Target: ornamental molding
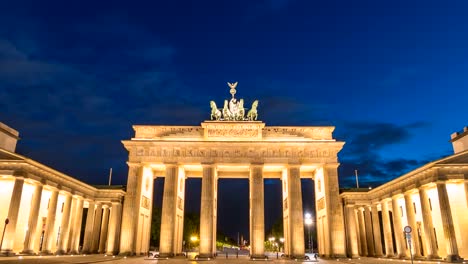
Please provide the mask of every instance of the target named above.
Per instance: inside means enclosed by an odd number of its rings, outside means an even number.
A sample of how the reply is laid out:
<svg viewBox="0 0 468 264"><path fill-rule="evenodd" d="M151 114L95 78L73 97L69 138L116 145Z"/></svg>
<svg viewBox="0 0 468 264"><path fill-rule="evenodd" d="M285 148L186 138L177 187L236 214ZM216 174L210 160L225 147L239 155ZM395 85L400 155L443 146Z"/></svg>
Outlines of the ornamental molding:
<svg viewBox="0 0 468 264"><path fill-rule="evenodd" d="M285 139L289 140L293 139L298 141L305 140L318 140L334 141L332 134L335 128L332 126L315 126L303 127L299 126L291 127L266 127L264 122L256 121L233 122L213 121L205 121L199 126L161 126L139 125L133 126L135 133L134 140L172 140L176 139L181 140L187 140L206 141L212 140L216 141L223 140L244 140L246 139L258 141L278 140Z"/></svg>

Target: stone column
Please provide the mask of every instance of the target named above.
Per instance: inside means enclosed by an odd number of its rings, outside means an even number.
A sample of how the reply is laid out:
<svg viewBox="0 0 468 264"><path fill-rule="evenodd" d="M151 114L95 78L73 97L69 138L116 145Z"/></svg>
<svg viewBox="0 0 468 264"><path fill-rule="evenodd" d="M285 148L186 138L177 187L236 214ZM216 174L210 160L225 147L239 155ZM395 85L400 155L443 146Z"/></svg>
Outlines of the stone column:
<svg viewBox="0 0 468 264"><path fill-rule="evenodd" d="M81 197L77 197L75 198L76 202L76 206L74 216L73 218L72 216L73 232L71 232L71 241L70 245L71 253L75 254L79 253L79 246L81 231L82 220L83 208L84 201Z"/></svg>
<svg viewBox="0 0 468 264"><path fill-rule="evenodd" d="M424 239L425 237L426 250L427 252L426 257L429 259L434 259L438 258L438 253L434 231L434 229L431 210L428 197L426 190L421 186L418 191L419 191L419 195L421 207L425 234Z"/></svg>
<svg viewBox="0 0 468 264"><path fill-rule="evenodd" d="M461 259L458 252L458 248L455 233L451 211L450 201L449 200L445 182L437 182L437 191L439 198L439 203L442 222L442 226L444 231L444 239L445 237L447 255L446 260L449 262L453 262L457 261Z"/></svg>
<svg viewBox="0 0 468 264"><path fill-rule="evenodd" d="M343 208L342 201L339 195L339 191L338 174L337 169L340 164L337 163L333 164L327 164L323 167L324 175L324 187L326 191L325 194L325 201L327 213L326 218L330 235L325 236L328 241L327 245L330 249L331 257L345 257L346 255L345 236L343 216Z"/></svg>
<svg viewBox="0 0 468 264"><path fill-rule="evenodd" d="M59 238L58 248L57 250L57 254L62 254L67 253L67 248L69 233L70 214L71 204L72 197L70 193L65 195L65 200L63 210L61 224L61 234Z"/></svg>
<svg viewBox="0 0 468 264"><path fill-rule="evenodd" d="M382 257L383 255L382 244L380 228L380 223L377 204L373 204L371 210L372 216L372 220L373 234L374 242L375 256L378 257Z"/></svg>
<svg viewBox="0 0 468 264"><path fill-rule="evenodd" d="M93 232L94 221L95 213L95 202L93 201L88 201L89 205L86 220L83 245L82 251L81 253L87 254L91 253L92 246Z"/></svg>
<svg viewBox="0 0 468 264"><path fill-rule="evenodd" d="M34 254L33 246L35 241L35 235L37 227L38 221L38 217L40 208L40 204L42 195L43 186L40 182L35 185L34 192L32 198L28 222L28 230L27 230L24 242L24 247L22 253L25 254Z"/></svg>
<svg viewBox="0 0 468 264"><path fill-rule="evenodd" d="M406 257L406 250L405 241L401 219L402 217L399 204L398 203L398 196L393 196L392 199L392 207L393 219L395 236L397 249L397 257L402 258Z"/></svg>
<svg viewBox="0 0 468 264"><path fill-rule="evenodd" d="M166 173L164 183L163 199L162 210L161 225L160 234L160 257L173 257L175 254L175 228L177 204L177 188L178 172L178 168L176 164L166 164Z"/></svg>
<svg viewBox="0 0 468 264"><path fill-rule="evenodd" d="M468 205L468 181L465 181L465 194L467 202L467 207Z"/></svg>
<svg viewBox="0 0 468 264"><path fill-rule="evenodd" d="M91 253L96 253L98 252L99 244L99 237L101 228L102 218L102 211L103 205L99 202L96 206L94 220L92 236L91 251Z"/></svg>
<svg viewBox="0 0 468 264"><path fill-rule="evenodd" d="M358 226L356 225L355 216L354 205L346 205L346 217L347 215L346 221L347 225L348 241L348 247L349 255L354 258L359 256L358 245L358 240L356 230L358 230Z"/></svg>
<svg viewBox="0 0 468 264"><path fill-rule="evenodd" d="M112 254L113 255L117 254L119 250L119 246L120 228L122 209L121 203L115 202L113 202L112 205L108 231L107 246L107 254Z"/></svg>
<svg viewBox="0 0 468 264"><path fill-rule="evenodd" d="M122 220L122 224L120 240L120 255L130 255L135 253L135 246L136 225L138 218L137 209L140 205L136 201L139 195L138 184L138 179L141 178L142 169L140 164L128 163L129 169L127 183L126 193L124 199Z"/></svg>
<svg viewBox="0 0 468 264"><path fill-rule="evenodd" d="M42 253L50 254L51 253L52 244L54 240L54 230L56 215L57 206L58 198L58 190L53 188L49 202L48 210L45 229L43 241L43 246Z"/></svg>
<svg viewBox="0 0 468 264"><path fill-rule="evenodd" d="M416 222L415 209L414 204L412 198L412 193L408 192L407 191L404 195L405 204L407 216L408 224L412 229L413 231L411 235L412 235L412 252L414 257L421 257L421 252L417 226Z"/></svg>
<svg viewBox="0 0 468 264"><path fill-rule="evenodd" d="M13 254L13 249L15 236L16 228L20 206L22 193L24 182L24 178L20 177L16 177L15 180L10 202L8 213L9 224L3 229L5 230L2 247L2 252L9 254Z"/></svg>
<svg viewBox="0 0 468 264"><path fill-rule="evenodd" d="M384 239L385 245L386 257L389 258L394 256L394 251L393 244L392 231L389 212L388 204L388 200L383 200L382 203L382 217L383 225Z"/></svg>
<svg viewBox="0 0 468 264"><path fill-rule="evenodd" d="M102 219L101 228L101 230L99 242L99 246L98 253L105 253L105 248L107 237L108 228L109 216L110 210L108 206L104 206L104 211Z"/></svg>
<svg viewBox="0 0 468 264"><path fill-rule="evenodd" d="M264 241L265 237L264 230L264 195L263 172L263 164L252 164L250 168L249 186L250 198L250 216L251 228L250 232L251 240L250 246L251 244L250 252L251 258L265 258L264 249Z"/></svg>
<svg viewBox="0 0 468 264"><path fill-rule="evenodd" d="M292 165L290 164L288 168L288 189L290 229L290 253L291 257L301 259L305 257L304 230L304 225L302 205L302 194L301 189L300 170L300 166L297 164Z"/></svg>
<svg viewBox="0 0 468 264"><path fill-rule="evenodd" d="M368 256L375 256L374 240L373 233L373 227L372 223L370 207L365 205L364 210L365 228L366 232L366 236L368 252Z"/></svg>
<svg viewBox="0 0 468 264"><path fill-rule="evenodd" d="M367 231L365 227L364 216L363 217L364 211L364 210L360 208L357 211L358 218L359 224L359 230L361 245L361 255L364 256L369 256L367 243L366 232Z"/></svg>
<svg viewBox="0 0 468 264"><path fill-rule="evenodd" d="M213 233L216 230L213 230L214 222L214 199L215 195L214 192L215 182L217 181L215 173L215 168L214 164L203 164L203 169L201 197L200 222L200 239L199 256L202 258L211 258L215 252L213 252L213 244L217 241L213 241L214 236Z"/></svg>

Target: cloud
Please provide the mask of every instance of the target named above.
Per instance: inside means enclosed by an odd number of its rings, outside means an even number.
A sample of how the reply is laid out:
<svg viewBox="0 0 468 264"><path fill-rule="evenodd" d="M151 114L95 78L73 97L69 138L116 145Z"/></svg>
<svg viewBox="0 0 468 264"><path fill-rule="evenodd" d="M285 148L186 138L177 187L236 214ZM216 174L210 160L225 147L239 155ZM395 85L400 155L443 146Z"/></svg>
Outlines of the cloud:
<svg viewBox="0 0 468 264"><path fill-rule="evenodd" d="M354 170L358 169L359 175L360 187L365 186L376 186L388 181L427 163L434 159L424 159L418 160L406 157L404 152L398 156L389 158L383 158L382 152L392 146L404 143L411 139L415 130L428 127L430 124L423 122L417 122L404 125L399 125L390 123L376 122L348 122L343 125L340 134L335 136L346 141L346 145L339 155L341 164L339 173L341 186L346 187L356 186L354 174Z"/></svg>
<svg viewBox="0 0 468 264"><path fill-rule="evenodd" d="M119 23L104 23L95 26L94 31L90 25L71 25L69 32L73 37L69 46L63 47L54 42L53 38L36 38L26 40L25 35L19 40L12 37L0 39L0 119L19 131L22 139L18 146L18 152L89 183L105 183L105 179L109 168L114 167L115 183L125 184L127 153L119 141L132 137L131 125L137 123L186 123L202 119L205 114L197 106L200 99L191 89L180 82L171 65L176 51L171 45L163 44L160 39L143 28ZM96 45L110 40L117 41L119 49ZM93 36L94 42L86 41ZM207 105L206 116L210 113ZM188 91L181 95L180 90Z"/></svg>

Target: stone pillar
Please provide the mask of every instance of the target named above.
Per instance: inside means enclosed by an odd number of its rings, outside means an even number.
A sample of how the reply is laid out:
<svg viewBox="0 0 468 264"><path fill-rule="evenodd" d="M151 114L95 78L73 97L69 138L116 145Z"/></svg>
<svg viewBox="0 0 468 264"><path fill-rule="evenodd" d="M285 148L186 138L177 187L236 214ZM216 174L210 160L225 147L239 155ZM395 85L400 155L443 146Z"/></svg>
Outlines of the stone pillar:
<svg viewBox="0 0 468 264"><path fill-rule="evenodd" d="M58 189L53 189L51 195L49 202L47 217L43 241L43 246L42 253L50 254L51 253L52 244L54 240L54 229L56 216L56 212L58 199Z"/></svg>
<svg viewBox="0 0 468 264"><path fill-rule="evenodd" d="M348 255L354 258L359 256L358 243L357 233L356 230L358 230L358 226L356 225L355 216L354 205L346 205L346 219L348 239Z"/></svg>
<svg viewBox="0 0 468 264"><path fill-rule="evenodd" d="M386 256L388 258L393 257L395 252L394 253L393 242L392 231L389 212L388 204L388 200L383 200L381 204L382 204L382 215L383 227L384 237Z"/></svg>
<svg viewBox="0 0 468 264"><path fill-rule="evenodd" d="M398 196L393 196L392 199L392 207L393 219L395 236L397 249L397 257L402 258L406 257L406 250L405 241L402 224L401 219L402 217L399 204L398 203Z"/></svg>
<svg viewBox="0 0 468 264"><path fill-rule="evenodd" d="M102 219L101 228L101 230L99 242L99 246L98 253L105 253L105 248L107 237L108 228L109 216L110 210L108 206L104 206L104 211Z"/></svg>
<svg viewBox="0 0 468 264"><path fill-rule="evenodd" d="M408 192L407 191L404 195L405 204L407 216L408 225L411 226L412 230L413 230L412 237L411 242L412 240L412 252L414 257L421 257L421 253L420 244L418 233L418 227L416 223L415 209L414 204L412 198L412 193Z"/></svg>
<svg viewBox="0 0 468 264"><path fill-rule="evenodd" d="M289 209L290 237L289 241L291 242L290 249L290 254L292 258L297 258L301 259L305 257L304 230L304 225L302 205L302 194L301 190L300 169L300 165L292 165L290 164L288 168L287 178L288 184L288 189Z"/></svg>
<svg viewBox="0 0 468 264"><path fill-rule="evenodd" d="M112 205L108 231L107 242L107 254L117 255L115 254L117 254L119 250L119 246L120 228L122 209L121 203L115 202L113 202Z"/></svg>
<svg viewBox="0 0 468 264"><path fill-rule="evenodd" d="M328 245L330 246L331 257L346 257L345 235L344 226L343 208L342 201L339 195L339 191L338 174L337 169L339 165L338 163L334 164L327 164L323 167L324 175L324 187L326 191L325 194L325 201L327 213L327 220L330 234L326 236L329 241Z"/></svg>
<svg viewBox="0 0 468 264"><path fill-rule="evenodd" d="M79 246L81 231L82 220L83 208L84 201L81 197L77 197L75 198L76 202L76 206L74 214L74 217L72 217L72 222L73 228L71 234L70 253L74 254L78 254L79 252Z"/></svg>
<svg viewBox="0 0 468 264"><path fill-rule="evenodd" d="M364 211L364 210L360 208L357 211L358 218L359 224L359 230L361 245L361 256L369 256L367 243L366 232L367 231L365 227L364 216L363 217Z"/></svg>
<svg viewBox="0 0 468 264"><path fill-rule="evenodd" d="M250 232L251 242L250 254L251 258L265 258L264 249L264 241L265 237L264 230L264 195L263 172L263 164L252 164L250 168L249 186L250 198L250 218L251 228Z"/></svg>
<svg viewBox="0 0 468 264"><path fill-rule="evenodd" d="M370 207L365 205L364 210L365 228L366 232L366 236L368 252L368 256L376 256L375 252L374 243L373 227L372 223Z"/></svg>
<svg viewBox="0 0 468 264"><path fill-rule="evenodd" d="M102 219L102 211L103 205L100 203L98 203L95 210L94 222L93 227L92 238L91 249L91 253L98 253L99 243L99 239L101 227Z"/></svg>
<svg viewBox="0 0 468 264"><path fill-rule="evenodd" d="M72 198L71 194L66 194L65 196L65 200L63 210L61 224L61 232L58 245L57 254L62 254L67 253L67 247L70 227L69 223L70 223L71 202Z"/></svg>
<svg viewBox="0 0 468 264"><path fill-rule="evenodd" d="M83 245L82 251L81 253L87 254L91 253L92 248L93 230L94 225L95 209L95 202L93 201L88 201L89 205L86 220Z"/></svg>
<svg viewBox="0 0 468 264"><path fill-rule="evenodd" d="M175 233L176 213L177 191L178 169L177 164L166 164L166 173L164 183L163 199L162 210L161 225L160 234L160 257L173 257L175 254Z"/></svg>
<svg viewBox="0 0 468 264"><path fill-rule="evenodd" d="M375 256L378 257L382 257L383 255L382 244L380 228L380 222L379 217L377 204L373 204L371 210L372 216L372 220L373 234L374 244Z"/></svg>
<svg viewBox="0 0 468 264"><path fill-rule="evenodd" d="M437 182L437 191L439 198L439 203L442 222L442 226L444 231L444 239L445 237L447 255L446 260L449 262L453 262L461 260L458 252L458 248L457 244L451 211L450 201L449 200L445 182Z"/></svg>
<svg viewBox="0 0 468 264"><path fill-rule="evenodd" d="M35 242L35 237L38 221L38 217L40 208L40 204L42 195L43 186L40 182L35 185L34 192L32 198L28 222L28 229L26 232L24 243L24 247L22 253L25 254L34 254L33 246Z"/></svg>
<svg viewBox="0 0 468 264"><path fill-rule="evenodd" d="M15 180L10 202L8 213L9 224L3 229L5 230L2 247L2 252L9 254L13 254L13 249L15 236L16 228L20 206L22 193L24 182L24 178L20 177L16 177Z"/></svg>
<svg viewBox="0 0 468 264"><path fill-rule="evenodd" d="M138 184L138 179L141 178L142 169L140 164L128 163L129 169L127 183L126 193L124 199L122 220L122 224L120 240L120 255L130 255L135 253L135 246L136 224L138 219L137 210L139 206L136 201L139 195Z"/></svg>
<svg viewBox="0 0 468 264"><path fill-rule="evenodd" d="M215 252L213 252L213 244L217 241L213 241L214 236L213 233L216 230L213 230L214 222L214 200L215 182L217 181L215 172L215 168L214 164L203 164L203 169L201 197L200 222L200 239L199 256L202 258L211 258Z"/></svg>
<svg viewBox="0 0 468 264"><path fill-rule="evenodd" d="M465 181L465 194L467 202L467 207L468 205L468 181Z"/></svg>
<svg viewBox="0 0 468 264"><path fill-rule="evenodd" d="M424 188L420 187L418 191L419 191L419 195L421 207L425 234L424 239L425 237L426 250L427 252L426 257L429 259L434 259L438 258L438 253L434 231L434 229L431 210L427 193Z"/></svg>

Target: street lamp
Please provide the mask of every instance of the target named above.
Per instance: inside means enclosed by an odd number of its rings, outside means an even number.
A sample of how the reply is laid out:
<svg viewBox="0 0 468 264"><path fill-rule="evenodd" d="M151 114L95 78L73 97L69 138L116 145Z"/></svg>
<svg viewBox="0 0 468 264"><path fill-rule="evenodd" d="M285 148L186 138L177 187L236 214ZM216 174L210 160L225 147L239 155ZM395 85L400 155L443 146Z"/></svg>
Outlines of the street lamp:
<svg viewBox="0 0 468 264"><path fill-rule="evenodd" d="M306 213L305 216L305 225L307 225L308 229L308 241L309 251L312 250L313 250L311 242L312 240L311 241L310 227L312 224L312 217L310 213Z"/></svg>
<svg viewBox="0 0 468 264"><path fill-rule="evenodd" d="M196 242L198 239L198 237L194 235L190 237L190 241L193 242L191 244Z"/></svg>

